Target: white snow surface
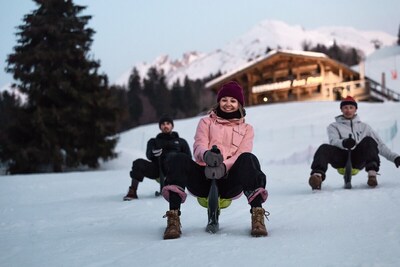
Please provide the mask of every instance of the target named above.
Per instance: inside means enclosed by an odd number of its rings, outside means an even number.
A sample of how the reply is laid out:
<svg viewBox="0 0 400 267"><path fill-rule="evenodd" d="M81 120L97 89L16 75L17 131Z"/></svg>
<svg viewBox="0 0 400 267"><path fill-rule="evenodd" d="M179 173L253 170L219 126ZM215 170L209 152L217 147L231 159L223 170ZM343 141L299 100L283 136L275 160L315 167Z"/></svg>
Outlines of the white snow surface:
<svg viewBox="0 0 400 267"><path fill-rule="evenodd" d="M377 188L371 189L366 185L367 177L363 170L353 178L353 190L343 189L343 178L330 167L321 191L313 192L308 185L308 180L313 152L319 145L327 141L326 127L340 111L338 102L303 102L260 106L247 109L247 121L253 125L255 130L254 150L267 177L269 197L264 206L271 214L266 222L269 236L256 238L250 236L250 220L249 206L244 196L234 201L231 206L221 211L220 222L220 231L216 234L205 233L207 217L205 209L198 205L196 199L190 195L182 206L182 237L174 240L163 240L162 236L167 222L163 216L168 209L168 203L161 197L155 197L154 193L158 188L158 183L148 179L141 183L138 192L140 199L128 202L121 201L130 183L129 172L133 158L145 157L145 149L148 138L155 136L159 131L156 124L139 127L121 134L117 150L120 154L119 158L103 164L101 170L55 174L0 176L0 266L182 266L380 266L400 266L400 169L383 157ZM400 103L387 102L383 103L359 103L359 116L374 127L393 151L400 153L400 138L397 128L400 111ZM175 130L192 145L195 129L200 117L175 121Z"/></svg>

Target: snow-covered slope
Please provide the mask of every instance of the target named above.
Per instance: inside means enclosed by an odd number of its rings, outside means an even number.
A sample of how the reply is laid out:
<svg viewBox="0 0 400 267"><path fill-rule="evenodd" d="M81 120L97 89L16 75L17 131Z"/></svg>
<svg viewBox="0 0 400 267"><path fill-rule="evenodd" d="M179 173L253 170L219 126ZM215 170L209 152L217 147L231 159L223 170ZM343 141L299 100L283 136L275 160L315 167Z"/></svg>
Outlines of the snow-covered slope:
<svg viewBox="0 0 400 267"><path fill-rule="evenodd" d="M134 65L117 79L116 84L121 85L126 84L133 67L137 68L142 77L146 77L145 76L149 67L153 66L163 70L167 77L167 81L171 84L178 79L182 80L186 76L192 79L203 78L219 71L224 73L236 68L261 55L264 55L268 47L274 49L278 48L294 50L302 50L302 43L306 41L312 44L322 43L327 46L331 46L335 40L338 44L357 48L363 51L367 55L371 54L374 50L373 40L379 40L383 46L388 46L395 43L396 37L383 32L371 31L363 31L348 27L323 27L315 29L307 30L298 25L289 25L283 21L265 20L256 25L237 39L230 42L224 47L218 50L203 54L192 52L190 53L192 60L186 60L189 54L184 54L182 60L176 60L170 59L166 56L156 58L152 63L139 63Z"/></svg>
<svg viewBox="0 0 400 267"><path fill-rule="evenodd" d="M379 83L383 82L382 81L382 73L384 73L386 87L400 94L400 45L394 45L396 46L384 47L374 52L366 59L365 64L366 75L374 80Z"/></svg>
<svg viewBox="0 0 400 267"><path fill-rule="evenodd" d="M366 173L363 171L353 178L353 190L343 190L343 178L330 167L321 192L312 192L307 183L310 170L311 151L326 140L326 127L339 112L339 102L303 102L260 106L249 108L247 119L255 128L254 152L259 158L268 180L269 197L264 206L271 214L266 224L270 235L265 238L253 238L249 236L250 222L249 207L244 196L234 201L230 207L222 211L220 219L221 229L215 236L204 232L207 218L206 210L198 205L196 199L191 195L183 205L181 218L183 235L180 239L164 241L162 235L166 225L166 219L162 217L168 208L167 202L162 198L153 196L159 185L147 179L139 185L139 199L131 202L121 201L130 183L129 173L132 159L144 157L147 139L153 136L159 131L156 124L136 128L122 134L117 148L121 157L104 165L101 171L51 174L0 176L0 266L111 266L115 267L122 266L230 266L234 267L251 266L317 266L372 266L395 267L400 265L400 211L400 170L382 157L378 188L370 189L366 184ZM400 136L397 130L400 111L400 103L359 103L359 117L377 129L388 146L395 152L400 152ZM175 128L191 145L199 117L175 121Z"/></svg>

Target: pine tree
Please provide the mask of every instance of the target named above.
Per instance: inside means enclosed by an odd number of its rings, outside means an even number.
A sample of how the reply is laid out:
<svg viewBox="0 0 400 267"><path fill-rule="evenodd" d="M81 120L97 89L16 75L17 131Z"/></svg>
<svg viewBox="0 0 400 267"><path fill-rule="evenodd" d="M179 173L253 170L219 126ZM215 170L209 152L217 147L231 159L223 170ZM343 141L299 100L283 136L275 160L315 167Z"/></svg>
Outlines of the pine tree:
<svg viewBox="0 0 400 267"><path fill-rule="evenodd" d="M7 149L4 145L10 143L10 137L6 130L12 127L15 122L16 122L15 118L19 117L21 104L21 100L14 94L4 91L0 96L0 155L0 160L3 162L7 162L9 158Z"/></svg>
<svg viewBox="0 0 400 267"><path fill-rule="evenodd" d="M328 50L328 56L331 58L336 60L340 62L343 62L342 52L339 46L337 44L335 39L333 43L333 44Z"/></svg>
<svg viewBox="0 0 400 267"><path fill-rule="evenodd" d="M8 91L5 91L0 94L0 135L3 135L8 126L12 124L14 121L13 119L19 111L21 106L21 99L19 98L14 94L9 93Z"/></svg>
<svg viewBox="0 0 400 267"><path fill-rule="evenodd" d="M9 130L16 135L15 139L7 148L9 160L13 163L9 166L11 173L50 171L62 171L63 166L69 167L86 166L93 168L99 167L99 159L107 160L116 156L113 150L117 141L115 135L118 110L108 87L107 76L98 74L99 62L91 58L89 51L92 41L94 30L85 26L92 17L78 15L87 7L74 5L72 0L34 0L38 8L24 17L24 24L18 27L18 45L14 47L14 52L7 57L7 71L12 73L20 91L26 94L28 99L17 127Z"/></svg>
<svg viewBox="0 0 400 267"><path fill-rule="evenodd" d="M398 34L397 45L400 45L400 24L399 26Z"/></svg>
<svg viewBox="0 0 400 267"><path fill-rule="evenodd" d="M185 76L184 85L184 98L183 96L184 101L183 101L185 115L192 116L197 113L198 109L198 102L197 104L198 99L195 95L195 90L193 87L194 83L189 80L187 76Z"/></svg>
<svg viewBox="0 0 400 267"><path fill-rule="evenodd" d="M371 39L371 43L375 46L373 47L377 50L380 49L383 44L381 43L383 42L378 39L373 39L372 41Z"/></svg>
<svg viewBox="0 0 400 267"><path fill-rule="evenodd" d="M170 96L170 92L168 89L166 82L166 78L163 71L158 71L155 67L151 67L148 71L147 76L143 81L144 87L144 93L148 98L151 104L156 111L156 115L159 117L165 114L170 114L172 110L171 111L170 105L171 101Z"/></svg>
<svg viewBox="0 0 400 267"><path fill-rule="evenodd" d="M311 41L307 40L303 40L301 44L303 50L306 51L310 51L312 47L312 45Z"/></svg>
<svg viewBox="0 0 400 267"><path fill-rule="evenodd" d="M119 108L118 111L118 121L117 132L121 132L129 129L132 128L132 122L129 114L128 97L128 91L126 87L117 85L113 85L109 88L110 90L112 95Z"/></svg>
<svg viewBox="0 0 400 267"><path fill-rule="evenodd" d="M311 51L323 53L327 55L331 58L343 63L349 66L357 65L362 60L363 56L363 55L362 51L355 48L343 46L339 46L334 40L334 43L328 49L326 46L322 44L318 44L314 47L307 47L309 46L305 45L302 47L310 50L307 51Z"/></svg>
<svg viewBox="0 0 400 267"><path fill-rule="evenodd" d="M174 83L171 90L171 106L172 110L171 114L176 118L184 117L185 113L184 112L183 102L184 104L183 97L183 89L180 83L180 81L178 78Z"/></svg>
<svg viewBox="0 0 400 267"><path fill-rule="evenodd" d="M128 101L128 108L132 125L137 125L140 118L143 112L143 105L140 96L142 93L141 79L138 70L134 68L129 78L128 85L128 91L127 95Z"/></svg>

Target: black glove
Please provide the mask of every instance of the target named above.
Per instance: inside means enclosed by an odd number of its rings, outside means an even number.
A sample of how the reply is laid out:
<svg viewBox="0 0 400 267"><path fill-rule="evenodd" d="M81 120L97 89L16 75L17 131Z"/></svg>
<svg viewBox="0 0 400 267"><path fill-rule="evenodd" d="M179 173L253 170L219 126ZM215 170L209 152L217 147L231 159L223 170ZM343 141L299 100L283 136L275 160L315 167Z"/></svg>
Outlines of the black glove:
<svg viewBox="0 0 400 267"><path fill-rule="evenodd" d="M356 142L353 138L349 137L349 138L344 139L342 142L343 147L349 149L353 148L356 144Z"/></svg>
<svg viewBox="0 0 400 267"><path fill-rule="evenodd" d="M208 166L205 167L205 176L209 179L219 179L225 176L226 172L226 170L225 163L224 165L223 163L218 166L214 167Z"/></svg>
<svg viewBox="0 0 400 267"><path fill-rule="evenodd" d="M220 166L223 162L223 157L221 153L213 152L213 150L208 150L204 153L203 158L203 159L207 166L211 166L213 167Z"/></svg>
<svg viewBox="0 0 400 267"><path fill-rule="evenodd" d="M394 160L394 162L397 168L399 168L400 164L400 156L398 157Z"/></svg>
<svg viewBox="0 0 400 267"><path fill-rule="evenodd" d="M153 149L152 152L153 156L158 157L160 157L162 153L163 149L161 148L159 149Z"/></svg>

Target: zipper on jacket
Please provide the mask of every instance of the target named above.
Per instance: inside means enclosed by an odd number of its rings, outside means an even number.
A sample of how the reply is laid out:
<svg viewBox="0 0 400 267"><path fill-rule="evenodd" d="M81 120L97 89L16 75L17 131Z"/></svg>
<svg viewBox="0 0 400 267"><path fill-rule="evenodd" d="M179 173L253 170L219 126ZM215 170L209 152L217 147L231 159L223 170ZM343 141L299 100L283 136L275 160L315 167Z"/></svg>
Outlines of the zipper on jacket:
<svg viewBox="0 0 400 267"><path fill-rule="evenodd" d="M353 134L354 140L358 141L357 140L357 137L355 133L354 135L353 126L353 119L350 119L351 130L352 136Z"/></svg>

